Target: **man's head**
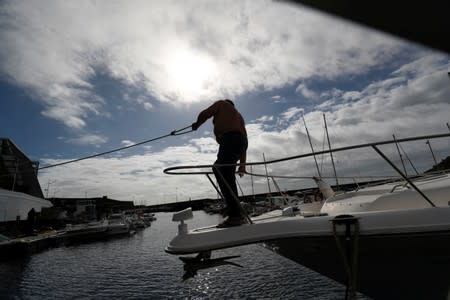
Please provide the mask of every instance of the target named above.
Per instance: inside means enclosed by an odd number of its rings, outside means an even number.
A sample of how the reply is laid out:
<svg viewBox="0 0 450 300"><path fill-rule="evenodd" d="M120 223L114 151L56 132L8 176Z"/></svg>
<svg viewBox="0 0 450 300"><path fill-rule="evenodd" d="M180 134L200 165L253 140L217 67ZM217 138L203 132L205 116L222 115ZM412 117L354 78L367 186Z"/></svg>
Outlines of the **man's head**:
<svg viewBox="0 0 450 300"><path fill-rule="evenodd" d="M230 100L228 99L223 100L227 102L230 104L234 107L234 103Z"/></svg>

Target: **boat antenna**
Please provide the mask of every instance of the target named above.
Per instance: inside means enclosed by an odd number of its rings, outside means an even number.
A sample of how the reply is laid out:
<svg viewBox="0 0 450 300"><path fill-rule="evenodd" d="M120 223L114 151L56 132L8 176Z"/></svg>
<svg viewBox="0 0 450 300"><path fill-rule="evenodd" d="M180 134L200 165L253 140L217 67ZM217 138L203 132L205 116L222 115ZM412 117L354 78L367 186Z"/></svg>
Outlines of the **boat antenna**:
<svg viewBox="0 0 450 300"><path fill-rule="evenodd" d="M393 133L393 137L397 150L400 157L400 158L403 168L404 171L406 176L408 176L407 172L403 159L403 157L400 151L395 135Z"/></svg>
<svg viewBox="0 0 450 300"><path fill-rule="evenodd" d="M319 168L314 150L311 139L308 128L307 128L303 112L302 114L302 117L303 121L306 131L309 142L315 163L319 178L321 178L321 174Z"/></svg>
<svg viewBox="0 0 450 300"><path fill-rule="evenodd" d="M323 117L325 128L328 144L330 152L331 160L333 168L336 181L336 189L339 189L339 186L338 179L334 162L333 153L331 147L328 131L327 126L325 115L325 113L323 113Z"/></svg>

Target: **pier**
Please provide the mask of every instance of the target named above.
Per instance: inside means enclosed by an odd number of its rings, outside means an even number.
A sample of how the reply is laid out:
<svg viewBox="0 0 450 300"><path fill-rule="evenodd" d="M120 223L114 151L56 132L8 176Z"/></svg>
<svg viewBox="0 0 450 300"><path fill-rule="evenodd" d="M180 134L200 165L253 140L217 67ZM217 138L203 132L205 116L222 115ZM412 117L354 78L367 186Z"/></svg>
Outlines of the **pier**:
<svg viewBox="0 0 450 300"><path fill-rule="evenodd" d="M51 232L39 234L35 236L29 236L7 240L0 242L0 260L6 260L12 258L22 257L43 251L50 248L61 246L63 241L62 234L56 231Z"/></svg>
<svg viewBox="0 0 450 300"><path fill-rule="evenodd" d="M124 232L111 233L106 227L93 231L86 231L72 232L64 230L54 230L33 235L0 241L0 261L27 256L44 251L51 248L81 244L90 242L103 241L114 238L129 236L133 235L135 231L131 230Z"/></svg>

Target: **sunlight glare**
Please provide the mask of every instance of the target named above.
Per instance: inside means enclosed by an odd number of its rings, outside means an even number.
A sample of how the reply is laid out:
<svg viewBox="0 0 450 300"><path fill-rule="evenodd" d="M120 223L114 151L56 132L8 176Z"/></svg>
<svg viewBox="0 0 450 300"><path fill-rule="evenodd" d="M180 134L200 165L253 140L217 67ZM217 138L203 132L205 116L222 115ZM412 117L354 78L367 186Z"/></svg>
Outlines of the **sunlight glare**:
<svg viewBox="0 0 450 300"><path fill-rule="evenodd" d="M172 87L176 88L176 90L187 98L191 98L205 94L208 89L208 85L210 85L215 74L216 67L212 59L204 55L199 54L186 50L179 50L168 57L167 70L171 83Z"/></svg>

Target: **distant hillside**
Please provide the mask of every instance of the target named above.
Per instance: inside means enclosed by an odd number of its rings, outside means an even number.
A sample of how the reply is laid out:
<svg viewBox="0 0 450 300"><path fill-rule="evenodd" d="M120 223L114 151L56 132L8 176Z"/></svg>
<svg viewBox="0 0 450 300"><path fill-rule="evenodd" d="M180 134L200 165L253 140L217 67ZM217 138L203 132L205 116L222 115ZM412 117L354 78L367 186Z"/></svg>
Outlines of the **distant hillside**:
<svg viewBox="0 0 450 300"><path fill-rule="evenodd" d="M446 170L450 169L450 156L448 156L448 157L444 159L439 163L438 164L433 166L432 168L424 172L426 173L441 170Z"/></svg>

